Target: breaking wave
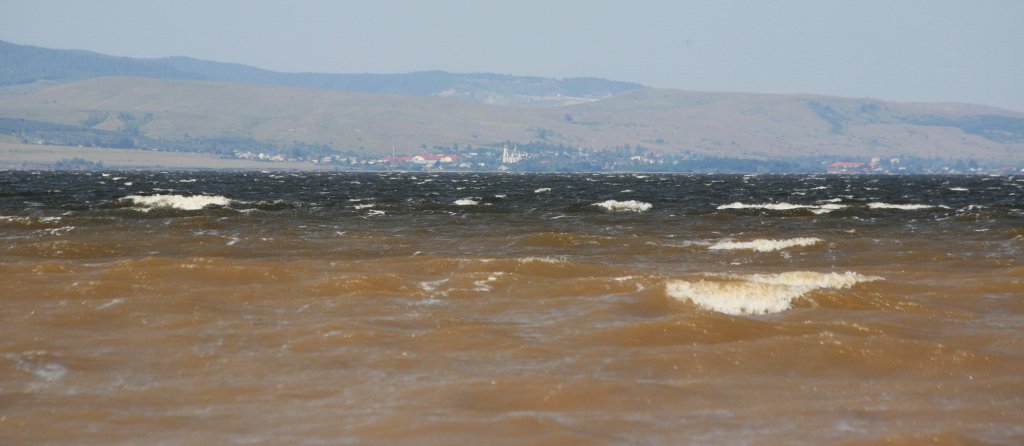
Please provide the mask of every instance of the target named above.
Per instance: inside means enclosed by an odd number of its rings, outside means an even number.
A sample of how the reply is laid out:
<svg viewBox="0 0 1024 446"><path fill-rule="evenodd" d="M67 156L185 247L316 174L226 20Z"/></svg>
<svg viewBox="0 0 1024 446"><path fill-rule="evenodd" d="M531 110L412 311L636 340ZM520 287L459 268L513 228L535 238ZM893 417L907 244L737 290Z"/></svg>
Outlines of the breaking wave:
<svg viewBox="0 0 1024 446"><path fill-rule="evenodd" d="M824 289L847 289L859 283L884 280L876 276L865 276L854 272L836 273L822 273L806 271L793 271L775 274L760 274L737 276L725 276L694 281L674 280L666 282L666 293L676 299L690 301L704 309L732 315L752 315L777 313L790 309L793 301L813 291Z"/></svg>
<svg viewBox="0 0 1024 446"><path fill-rule="evenodd" d="M802 247L814 245L823 241L822 239L815 237L801 237L790 239L781 240L763 239L757 239L745 242L727 241L722 241L710 246L709 249L714 250L751 250L761 252L771 252L793 247Z"/></svg>
<svg viewBox="0 0 1024 446"><path fill-rule="evenodd" d="M815 214L822 214L846 208L848 206L831 203L819 205L804 205L784 203L747 204L739 202L735 202L729 204L717 206L717 210L742 209L760 209L782 211L805 209L809 210Z"/></svg>
<svg viewBox="0 0 1024 446"><path fill-rule="evenodd" d="M175 195L151 195L147 196L135 195L123 197L122 200L127 200L146 211L161 208L166 208L182 210L199 210L209 206L227 206L235 201L222 196L200 195L191 196Z"/></svg>
<svg viewBox="0 0 1024 446"><path fill-rule="evenodd" d="M922 204L894 204L879 202L873 202L868 204L869 209L887 209L910 210L917 210L928 209L937 207L937 206Z"/></svg>
<svg viewBox="0 0 1024 446"><path fill-rule="evenodd" d="M453 204L460 206L471 206L478 205L479 201L469 198L462 198L454 201Z"/></svg>
<svg viewBox="0 0 1024 446"><path fill-rule="evenodd" d="M612 200L608 200L603 202L592 204L595 206L601 207L609 211L616 212L645 212L649 210L653 207L650 203L642 202L634 200L622 201Z"/></svg>

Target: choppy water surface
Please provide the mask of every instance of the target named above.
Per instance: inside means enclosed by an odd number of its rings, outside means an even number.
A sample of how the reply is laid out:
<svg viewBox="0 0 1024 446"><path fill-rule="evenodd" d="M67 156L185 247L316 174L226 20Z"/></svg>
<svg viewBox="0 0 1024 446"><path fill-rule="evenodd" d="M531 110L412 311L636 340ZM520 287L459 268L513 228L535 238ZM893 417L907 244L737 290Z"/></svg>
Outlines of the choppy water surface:
<svg viewBox="0 0 1024 446"><path fill-rule="evenodd" d="M84 173L0 172L0 444L754 444L1024 442L1024 177L877 177L777 176L187 173Z"/></svg>

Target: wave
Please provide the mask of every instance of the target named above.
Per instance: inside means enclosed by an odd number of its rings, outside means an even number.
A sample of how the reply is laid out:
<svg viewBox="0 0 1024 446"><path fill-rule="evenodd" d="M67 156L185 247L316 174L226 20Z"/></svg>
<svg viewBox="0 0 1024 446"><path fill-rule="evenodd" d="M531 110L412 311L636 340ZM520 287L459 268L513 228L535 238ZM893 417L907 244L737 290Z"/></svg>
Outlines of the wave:
<svg viewBox="0 0 1024 446"><path fill-rule="evenodd" d="M742 209L763 209L768 210L783 211L805 209L809 210L815 214L823 214L846 208L847 206L833 203L818 205L805 205L784 203L747 204L740 202L735 202L729 204L717 206L717 210Z"/></svg>
<svg viewBox="0 0 1024 446"><path fill-rule="evenodd" d="M132 195L124 197L120 200L127 200L132 202L144 211L160 208L168 208L182 210L200 210L208 206L228 206L235 201L222 196L204 195L187 196L179 195L158 195L145 196L137 195Z"/></svg>
<svg viewBox="0 0 1024 446"><path fill-rule="evenodd" d="M645 212L649 210L653 207L650 203L642 202L634 200L622 201L612 200L608 200L603 202L592 204L595 206L601 207L609 211L616 212Z"/></svg>
<svg viewBox="0 0 1024 446"><path fill-rule="evenodd" d="M814 237L801 237L790 239L781 240L765 239L757 239L746 242L724 241L710 246L709 249L714 250L752 250L760 252L768 252L777 251L792 247L802 247L814 245L823 241L822 239Z"/></svg>
<svg viewBox="0 0 1024 446"><path fill-rule="evenodd" d="M534 191L534 193L544 193L551 192L551 188L545 187L541 188L539 188Z"/></svg>
<svg viewBox="0 0 1024 446"><path fill-rule="evenodd" d="M794 300L814 291L824 289L847 289L859 283L884 280L876 276L865 276L854 272L836 273L822 273L806 271L793 271L775 274L732 275L711 279L702 279L695 281L671 280L666 283L666 293L676 299L690 301L704 309L732 315L749 315L778 313L790 309Z"/></svg>
<svg viewBox="0 0 1024 446"><path fill-rule="evenodd" d="M0 224L6 225L9 224L12 226L20 226L29 229L55 229L60 227L61 221L61 217L51 216L45 216L41 217L37 216L4 216L0 215Z"/></svg>
<svg viewBox="0 0 1024 446"><path fill-rule="evenodd" d="M471 206L478 205L479 201L476 200L471 198L462 198L454 201L453 204L460 206Z"/></svg>
<svg viewBox="0 0 1024 446"><path fill-rule="evenodd" d="M867 204L870 209L887 209L910 210L920 210L941 207L945 208L945 206L938 206L922 204L893 204L881 202L872 202Z"/></svg>

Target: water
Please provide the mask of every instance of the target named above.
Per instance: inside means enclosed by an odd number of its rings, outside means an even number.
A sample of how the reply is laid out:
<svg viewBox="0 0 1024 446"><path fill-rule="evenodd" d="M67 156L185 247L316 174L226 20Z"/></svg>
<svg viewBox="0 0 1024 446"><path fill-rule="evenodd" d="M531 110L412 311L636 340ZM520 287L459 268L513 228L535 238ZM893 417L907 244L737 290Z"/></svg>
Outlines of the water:
<svg viewBox="0 0 1024 446"><path fill-rule="evenodd" d="M1024 179L1020 177L929 177L236 173L94 173L0 172L0 322L0 444L755 444L1024 442Z"/></svg>

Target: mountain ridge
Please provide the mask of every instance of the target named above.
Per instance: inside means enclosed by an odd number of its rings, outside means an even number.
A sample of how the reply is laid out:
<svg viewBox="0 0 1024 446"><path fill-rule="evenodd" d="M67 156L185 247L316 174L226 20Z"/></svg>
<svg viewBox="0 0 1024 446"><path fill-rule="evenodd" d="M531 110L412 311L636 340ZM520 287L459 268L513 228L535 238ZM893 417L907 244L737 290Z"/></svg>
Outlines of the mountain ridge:
<svg viewBox="0 0 1024 446"><path fill-rule="evenodd" d="M1024 114L982 106L947 104L891 103L879 100L805 95L691 92L653 89L636 90L589 103L543 108L503 107L448 98L365 93L192 80L163 80L133 77L108 77L48 86L26 92L0 94L0 117L20 118L107 130L130 131L156 140L183 141L193 138L233 138L277 144L313 144L366 154L382 154L398 148L445 146L488 146L506 141L531 142L602 149L629 146L665 153L691 152L717 156L755 157L832 156L907 156L1022 160L1024 152Z"/></svg>
<svg viewBox="0 0 1024 446"><path fill-rule="evenodd" d="M230 144L305 145L372 155L403 148L489 146L506 142L535 143L576 148L645 150L654 153L762 158L827 156L852 158L900 156L935 158L975 158L1024 161L1024 113L973 104L892 102L869 98L846 98L807 94L776 94L669 90L591 78L555 79L482 73L466 75L437 71L387 75L337 75L310 73L279 73L248 66L187 58L133 59L75 50L54 50L0 42L0 86L0 117L63 125L26 124L52 135L57 127L75 135L93 135L97 140L121 142L126 138L180 148L216 140L218 149Z"/></svg>
<svg viewBox="0 0 1024 446"><path fill-rule="evenodd" d="M628 90L646 88L640 84L586 77L559 79L489 73L450 73L441 70L386 74L283 73L241 64L210 61L182 56L148 59L113 56L89 51L52 49L0 41L0 86L24 84L42 80L64 82L111 76L134 76L173 80L204 80L371 93L388 93L421 96L445 96L469 101L514 106L552 106L592 101Z"/></svg>

